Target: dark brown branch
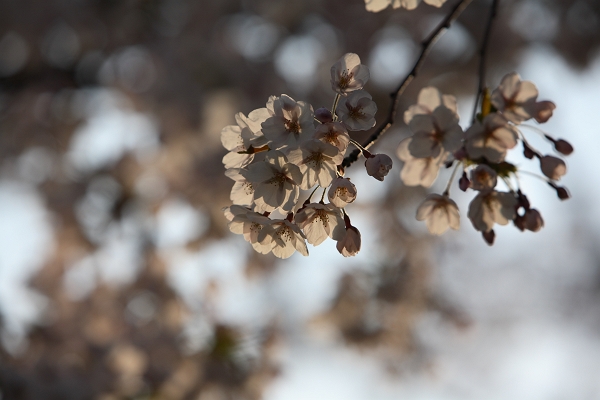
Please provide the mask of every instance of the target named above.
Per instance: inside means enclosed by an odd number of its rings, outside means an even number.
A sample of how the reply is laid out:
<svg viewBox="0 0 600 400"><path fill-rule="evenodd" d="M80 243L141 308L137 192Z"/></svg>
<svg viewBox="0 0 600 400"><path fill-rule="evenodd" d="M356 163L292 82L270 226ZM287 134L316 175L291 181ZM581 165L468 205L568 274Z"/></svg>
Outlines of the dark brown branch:
<svg viewBox="0 0 600 400"><path fill-rule="evenodd" d="M498 0L492 0L492 3L481 45L479 52L479 58L480 56L478 75L479 76L477 94L475 100L474 108L472 118L472 123L474 123L476 119L479 102L485 87L486 56L492 25L497 13Z"/></svg>
<svg viewBox="0 0 600 400"><path fill-rule="evenodd" d="M362 145L367 149L373 145L383 133L385 133L393 124L395 120L397 106L399 101L399 98L417 75L428 54L435 43L473 0L461 0L446 17L431 33L422 43L422 49L420 55L409 74L405 78L394 92L390 94L392 100L389 113L385 120ZM349 166L358 159L361 150L355 149L352 153L345 158L342 164L344 168Z"/></svg>

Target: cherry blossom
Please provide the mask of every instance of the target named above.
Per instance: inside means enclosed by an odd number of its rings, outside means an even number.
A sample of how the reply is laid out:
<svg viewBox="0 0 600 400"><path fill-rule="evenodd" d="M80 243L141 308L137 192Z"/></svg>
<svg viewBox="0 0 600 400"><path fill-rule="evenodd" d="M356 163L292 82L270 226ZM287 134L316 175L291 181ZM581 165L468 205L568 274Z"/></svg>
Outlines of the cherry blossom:
<svg viewBox="0 0 600 400"><path fill-rule="evenodd" d="M258 239L258 235L263 228L271 224L271 219L241 206L233 205L226 210L232 215L228 225L231 232L243 235L245 240L249 242L258 253L265 254L270 252L273 246L273 243L261 243Z"/></svg>
<svg viewBox="0 0 600 400"><path fill-rule="evenodd" d="M431 114L439 107L443 107L453 112L458 120L459 116L457 110L457 102L455 97L451 95L443 95L436 87L424 87L419 93L417 100L417 104L410 106L404 114L404 121L408 126L415 115L424 115Z"/></svg>
<svg viewBox="0 0 600 400"><path fill-rule="evenodd" d="M390 5L395 9L402 7L408 10L414 9L420 4L421 0L365 0L366 9L367 11L376 12L382 11ZM440 8L445 2L447 0L424 0L426 4Z"/></svg>
<svg viewBox="0 0 600 400"><path fill-rule="evenodd" d="M350 139L347 129L339 122L330 122L328 123L324 123L318 126L315 131L314 138L337 147L342 154L346 152Z"/></svg>
<svg viewBox="0 0 600 400"><path fill-rule="evenodd" d="M338 177L332 181L330 188L328 192L328 198L331 203L337 207L341 208L345 207L356 199L357 191L355 185L350 182L350 179L346 178Z"/></svg>
<svg viewBox="0 0 600 400"><path fill-rule="evenodd" d="M240 171L243 176L251 183L254 189L254 198L257 205L269 211L279 208L284 211L290 211L295 205L298 199L299 193L299 186L302 181L302 174L297 166L288 162L284 154L278 151L269 151L266 156L264 161L250 165L246 171Z"/></svg>
<svg viewBox="0 0 600 400"><path fill-rule="evenodd" d="M566 165L564 161L559 158L547 155L540 158L540 167L543 174L549 178L553 180L560 180L561 177L566 174Z"/></svg>
<svg viewBox="0 0 600 400"><path fill-rule="evenodd" d="M547 101L537 102L538 91L535 85L529 81L521 81L520 77L517 73L513 72L504 76L498 88L493 91L491 97L491 101L495 108L503 114L507 119L516 124L518 124L531 118L535 118L538 123L546 122L550 118L555 107L554 103Z"/></svg>
<svg viewBox="0 0 600 400"><path fill-rule="evenodd" d="M268 110L270 116L261 125L265 137L271 141L270 146L273 149L281 149L285 147L294 147L311 138L314 132L314 119L312 105L301 101L297 102L289 96L283 94L279 97L271 96L268 101L266 109Z"/></svg>
<svg viewBox="0 0 600 400"><path fill-rule="evenodd" d="M508 121L501 115L497 113L492 113L485 117L482 123L477 122L468 129L466 133L466 149L468 154L471 159L477 159L483 157L489 161L494 163L498 163L504 160L507 150L515 147L519 136L516 128L508 123Z"/></svg>
<svg viewBox="0 0 600 400"><path fill-rule="evenodd" d="M230 198L233 204L240 205L250 206L253 202L254 196L254 189L251 183L241 174L239 168L234 168L226 170L225 175L236 182L233 187L231 191Z"/></svg>
<svg viewBox="0 0 600 400"><path fill-rule="evenodd" d="M320 244L329 237L335 240L341 240L345 234L345 227L341 209L331 204L312 203L298 211L295 216L295 222L303 231L309 243L315 246Z"/></svg>
<svg viewBox="0 0 600 400"><path fill-rule="evenodd" d="M351 130L367 130L375 126L376 122L374 116L377 110L376 104L373 102L370 94L364 90L358 90L348 95L337 108L336 112L343 124Z"/></svg>
<svg viewBox="0 0 600 400"><path fill-rule="evenodd" d="M481 192L471 201L468 212L468 216L476 230L483 232L489 232L493 227L494 223L505 225L511 220L515 219L516 215L516 208L518 201L512 193L493 191L488 192Z"/></svg>
<svg viewBox="0 0 600 400"><path fill-rule="evenodd" d="M458 123L458 118L454 112L445 107L438 107L430 114L416 114L411 120L409 126L414 135L409 146L409 151L414 157L421 158L431 157L435 158L444 152L454 152L459 149L462 145L464 134L462 129Z"/></svg>
<svg viewBox="0 0 600 400"><path fill-rule="evenodd" d="M266 108L262 108L252 111L247 117L242 113L238 113L235 117L237 125L230 125L225 127L221 132L221 141L223 146L230 152L224 156L223 163L226 169L233 168L242 168L252 162L255 154L240 154L239 152L247 151L251 146L258 147L265 145L267 141L261 130L261 124L270 116Z"/></svg>
<svg viewBox="0 0 600 400"><path fill-rule="evenodd" d="M524 216L517 216L514 221L515 226L521 231L528 230L535 232L539 231L544 226L544 222L541 215L538 210L534 209L529 209L525 211Z"/></svg>
<svg viewBox="0 0 600 400"><path fill-rule="evenodd" d="M455 202L446 195L429 194L417 210L416 217L417 220L421 221L425 220L429 232L436 235L442 235L449 227L457 231L460 227L460 217L458 208Z"/></svg>
<svg viewBox="0 0 600 400"><path fill-rule="evenodd" d="M348 215L344 215L345 230L345 234L341 239L337 241L336 247L338 251L345 257L349 257L354 256L360 251L361 245L361 235L358 229L352 225Z"/></svg>
<svg viewBox="0 0 600 400"><path fill-rule="evenodd" d="M330 144L322 142L318 140L311 140L304 143L297 149L290 151L288 158L290 162L298 166L303 176L300 186L303 189L309 189L318 183L322 187L327 187L336 176L337 166L343 161L343 155L338 148Z"/></svg>
<svg viewBox="0 0 600 400"><path fill-rule="evenodd" d="M276 257L284 259L290 257L296 250L304 256L308 256L308 251L304 235L298 226L286 219L282 220L270 220L270 224L264 226L260 231L258 235L258 241L265 246L271 246L271 250Z"/></svg>
<svg viewBox="0 0 600 400"><path fill-rule="evenodd" d="M412 156L408 148L412 140L412 136L401 141L396 153L399 159L404 162L400 175L401 179L406 186L417 186L430 187L437 177L440 168L444 163L448 157L448 153L441 153L435 158L431 157L423 158L417 158Z"/></svg>
<svg viewBox="0 0 600 400"><path fill-rule="evenodd" d="M358 55L353 53L347 53L334 64L331 69L331 81L332 89L337 93L344 96L350 92L361 89L369 79L370 75L368 67L360 63L360 59Z"/></svg>
<svg viewBox="0 0 600 400"><path fill-rule="evenodd" d="M471 171L471 187L475 190L483 192L486 192L494 189L497 183L497 174L492 168L487 165L483 164L479 164L476 168Z"/></svg>
<svg viewBox="0 0 600 400"><path fill-rule="evenodd" d="M388 174L392 167L392 159L385 154L375 154L370 157L369 156L365 162L365 165L368 175L372 176L379 181L383 181L385 176Z"/></svg>

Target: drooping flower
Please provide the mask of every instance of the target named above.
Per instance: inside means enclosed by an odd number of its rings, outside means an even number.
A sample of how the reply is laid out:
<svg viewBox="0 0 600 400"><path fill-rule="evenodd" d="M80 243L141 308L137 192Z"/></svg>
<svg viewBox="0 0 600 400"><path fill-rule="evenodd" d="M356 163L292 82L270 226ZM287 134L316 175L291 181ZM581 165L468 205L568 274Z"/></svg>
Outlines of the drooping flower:
<svg viewBox="0 0 600 400"><path fill-rule="evenodd" d="M439 106L447 109L454 113L458 121L459 116L457 110L457 102L455 97L451 95L444 95L436 88L431 86L420 90L417 100L417 104L410 106L404 114L404 121L408 126L415 115L423 115L432 114Z"/></svg>
<svg viewBox="0 0 600 400"><path fill-rule="evenodd" d="M235 117L237 125L230 125L225 127L221 132L221 141L223 146L230 152L224 156L223 163L226 169L235 168L242 168L251 163L254 158L254 154L240 154L239 152L247 151L251 145L255 147L260 147L266 144L267 140L263 135L261 128L261 124L270 116L266 108L263 108L252 111L247 117L242 113L238 113Z"/></svg>
<svg viewBox="0 0 600 400"><path fill-rule="evenodd" d="M381 11L385 9L390 5L395 9L402 7L408 10L415 9L419 4L422 0L365 0L366 10L373 12L377 12ZM444 4L446 0L424 0L426 4L440 8Z"/></svg>
<svg viewBox="0 0 600 400"><path fill-rule="evenodd" d="M350 182L350 179L346 178L338 177L332 181L330 188L328 192L328 198L331 203L337 207L342 208L353 202L356 198L357 192L355 185Z"/></svg>
<svg viewBox="0 0 600 400"><path fill-rule="evenodd" d="M374 116L377 110L377 107L370 94L364 90L359 90L349 94L346 98L341 100L336 112L343 124L348 127L349 130L367 130L373 127L376 123Z"/></svg>
<svg viewBox="0 0 600 400"><path fill-rule="evenodd" d="M368 175L372 176L379 181L383 181L385 176L388 174L392 167L392 159L385 154L375 154L365 160L365 165Z"/></svg>
<svg viewBox="0 0 600 400"><path fill-rule="evenodd" d="M367 66L361 64L359 56L354 53L347 53L334 64L331 69L331 84L334 91L344 96L350 92L362 89L368 80L370 76L369 70Z"/></svg>
<svg viewBox="0 0 600 400"><path fill-rule="evenodd" d="M284 259L290 257L296 250L304 256L308 256L308 251L304 235L299 227L286 219L281 220L271 220L269 225L264 226L258 235L258 241L265 246L271 246L271 250L276 257Z"/></svg>
<svg viewBox="0 0 600 400"><path fill-rule="evenodd" d="M466 149L468 154L471 159L477 159L483 157L489 161L494 163L498 163L504 160L508 149L512 149L516 146L518 137L518 132L516 128L508 123L508 121L501 115L497 113L491 113L483 119L483 123L477 122L470 127L466 133Z"/></svg>
<svg viewBox="0 0 600 400"><path fill-rule="evenodd" d="M519 203L512 193L493 191L489 192L480 192L471 202L469 206L468 215L475 229L482 232L488 232L492 230L494 223L505 225L511 220L515 219L516 215L516 205Z"/></svg>
<svg viewBox="0 0 600 400"><path fill-rule="evenodd" d="M315 246L319 245L328 237L337 240L341 240L345 234L345 227L341 209L331 204L312 203L298 211L295 216L295 222L303 231L309 243Z"/></svg>
<svg viewBox="0 0 600 400"><path fill-rule="evenodd" d="M431 157L423 158L416 158L412 156L408 148L413 137L402 139L396 153L399 159L404 162L400 175L401 179L406 186L417 186L430 187L436 179L440 169L448 157L448 153L443 152L435 158Z"/></svg>
<svg viewBox="0 0 600 400"><path fill-rule="evenodd" d="M339 122L330 122L328 123L324 123L318 126L315 131L314 138L337 147L342 155L346 152L350 139L347 129Z"/></svg>
<svg viewBox="0 0 600 400"><path fill-rule="evenodd" d="M338 148L330 144L317 140L311 140L303 143L299 148L289 151L288 160L292 163L298 166L303 176L300 186L303 189L309 189L317 183L322 187L327 187L336 176L337 165L341 164L343 160L343 155Z"/></svg>
<svg viewBox="0 0 600 400"><path fill-rule="evenodd" d="M475 190L483 192L486 192L494 189L497 183L497 174L492 168L487 165L483 164L479 164L476 168L471 171L471 187Z"/></svg>
<svg viewBox="0 0 600 400"><path fill-rule="evenodd" d="M530 208L526 210L522 216L517 215L514 221L515 226L521 231L528 230L535 232L539 231L544 226L544 222L541 215L538 210Z"/></svg>
<svg viewBox="0 0 600 400"><path fill-rule="evenodd" d="M416 217L417 220L421 221L425 220L429 232L436 235L442 235L449 227L457 231L460 227L460 217L458 208L455 202L446 195L429 194L417 210Z"/></svg>
<svg viewBox="0 0 600 400"><path fill-rule="evenodd" d="M266 107L269 113L269 117L261 125L265 137L271 141L270 146L273 149L281 149L285 147L296 147L303 142L310 139L314 132L314 119L312 105L301 101L297 102L289 96L283 94L279 97L271 96L268 101Z"/></svg>
<svg viewBox="0 0 600 400"><path fill-rule="evenodd" d="M457 115L451 110L445 107L438 107L430 114L417 114L411 120L409 126L414 135L408 149L412 155L417 158L438 157L441 153L446 152L452 153L461 148L464 135L463 131L459 124Z"/></svg>
<svg viewBox="0 0 600 400"><path fill-rule="evenodd" d="M272 243L262 243L258 240L258 236L261 230L266 226L270 225L271 220L267 217L252 211L247 208L235 205L229 206L226 212L232 215L230 221L228 224L230 231L237 234L242 234L245 240L249 242L256 251L262 254L266 254L270 252L272 248Z"/></svg>
<svg viewBox="0 0 600 400"><path fill-rule="evenodd" d="M498 88L493 91L491 97L491 101L495 108L513 123L518 124L531 118L535 118L537 122L542 123L547 121L552 115L552 113L556 106L551 101L545 101L537 102L538 91L535 85L529 81L521 81L520 77L517 73L513 72L504 76Z"/></svg>
<svg viewBox="0 0 600 400"><path fill-rule="evenodd" d="M291 210L295 205L298 199L299 193L299 186L302 181L302 174L297 166L288 162L285 156L281 152L272 150L268 152L263 162L258 162L250 165L247 170L240 171L247 181L251 183L254 189L254 200L258 207L267 211L271 211L278 208L286 212Z"/></svg>
<svg viewBox="0 0 600 400"><path fill-rule="evenodd" d="M361 235L358 229L352 225L348 216L349 215L344 215L345 230L345 234L341 239L337 241L336 247L338 251L345 257L349 257L354 256L360 251L361 245Z"/></svg>
<svg viewBox="0 0 600 400"><path fill-rule="evenodd" d="M547 155L540 158L540 167L543 174L549 178L553 180L560 180L561 177L566 174L566 166L565 162L561 159L550 155Z"/></svg>

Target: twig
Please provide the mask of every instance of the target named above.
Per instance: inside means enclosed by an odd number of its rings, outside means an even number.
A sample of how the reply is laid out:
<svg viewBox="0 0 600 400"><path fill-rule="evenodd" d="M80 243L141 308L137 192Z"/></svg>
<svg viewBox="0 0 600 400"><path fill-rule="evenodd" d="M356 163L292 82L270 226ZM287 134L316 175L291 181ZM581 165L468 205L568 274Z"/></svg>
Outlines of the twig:
<svg viewBox="0 0 600 400"><path fill-rule="evenodd" d="M480 61L479 59L478 82L478 87L472 117L472 124L476 120L479 101L483 92L485 84L486 54L489 42L490 34L494 19L497 13L498 0L492 0L492 4L490 9L490 13L488 18L479 53Z"/></svg>
<svg viewBox="0 0 600 400"><path fill-rule="evenodd" d="M422 43L422 49L420 55L409 74L405 78L394 92L390 94L392 100L389 113L385 120L362 145L367 149L373 145L383 133L385 133L393 124L395 120L397 106L399 102L399 98L417 75L426 57L435 43L473 0L461 0L446 17L431 33ZM343 160L342 166L347 167L357 160L361 152L356 149Z"/></svg>

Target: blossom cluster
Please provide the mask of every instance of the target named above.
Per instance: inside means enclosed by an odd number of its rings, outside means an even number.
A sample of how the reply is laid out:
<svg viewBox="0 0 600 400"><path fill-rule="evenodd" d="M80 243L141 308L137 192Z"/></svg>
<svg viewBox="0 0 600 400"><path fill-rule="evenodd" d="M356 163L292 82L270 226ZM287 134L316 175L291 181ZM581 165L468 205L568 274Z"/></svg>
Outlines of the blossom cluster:
<svg viewBox="0 0 600 400"><path fill-rule="evenodd" d="M477 193L469 205L468 217L476 230L481 232L485 241L491 245L495 240L494 224L505 225L511 221L520 230L540 231L544 224L541 213L531 206L526 195L521 191L519 175L526 172L506 160L507 152L521 144L525 158L538 160L542 175L538 176L554 189L561 200L570 198L568 190L557 183L566 172L566 164L559 156L540 153L528 142L522 130L527 129L541 135L552 144L557 154L570 155L574 148L564 139L556 139L535 126L522 123L532 119L539 123L545 123L552 115L556 105L549 101L537 101L538 91L532 82L521 80L518 74L513 72L505 76L497 88L483 94L481 110L473 124L465 131L460 127L456 100L453 96L441 94L435 87L425 87L419 94L417 104L410 106L404 114L404 120L414 135L401 141L397 151L398 157L404 162L400 176L405 185L430 187L436 179L441 167L455 168L443 194L430 194L418 208L416 218L425 221L429 231L439 236L449 228L460 229L460 215L457 205L449 196L450 188L457 171L463 169L458 185L461 190L472 190ZM498 189L498 182L503 182L508 191Z"/></svg>
<svg viewBox="0 0 600 400"><path fill-rule="evenodd" d="M421 0L365 0L366 11L379 12L385 9L391 5L393 9L404 8L408 10L413 10L420 4ZM424 0L426 4L436 7L441 7L447 0Z"/></svg>
<svg viewBox="0 0 600 400"><path fill-rule="evenodd" d="M337 242L337 249L343 256L353 256L360 250L361 234L351 223L345 207L356 199L357 189L350 179L344 178L343 159L350 144L357 146L366 158L365 166L368 174L382 181L392 167L392 159L384 154L372 154L350 138L349 131L368 130L374 126L377 108L370 94L363 89L370 76L368 69L356 54L347 53L331 67L331 84L335 97L331 110L322 107L314 111L312 105L302 101L297 101L285 94L269 97L266 107L252 111L246 116L241 113L236 114L237 124L225 127L221 133L222 144L229 151L223 158L227 176L235 181L230 197L233 205L224 209L231 231L244 236L257 252L264 254L271 253L280 258L289 258L295 251L308 256L307 242L316 247L329 237ZM312 190L305 202L299 202L303 190ZM320 201L313 201L312 197L319 188L323 190ZM324 202L326 194L329 202Z"/></svg>

